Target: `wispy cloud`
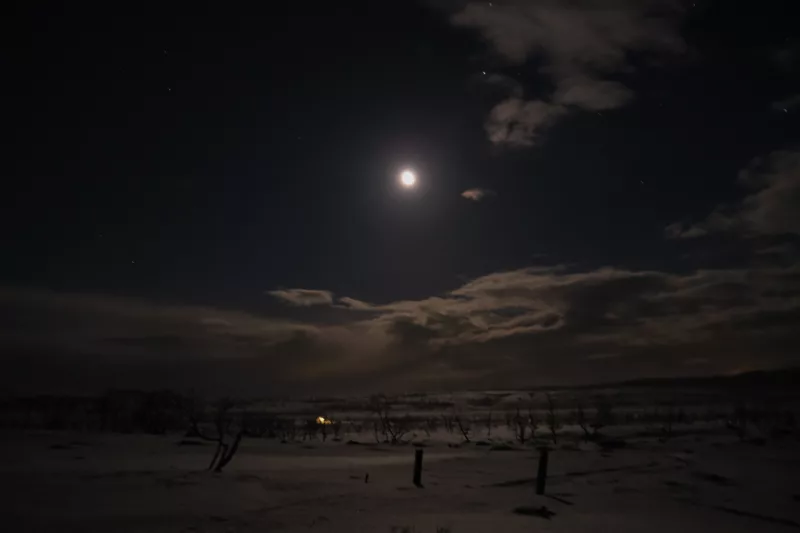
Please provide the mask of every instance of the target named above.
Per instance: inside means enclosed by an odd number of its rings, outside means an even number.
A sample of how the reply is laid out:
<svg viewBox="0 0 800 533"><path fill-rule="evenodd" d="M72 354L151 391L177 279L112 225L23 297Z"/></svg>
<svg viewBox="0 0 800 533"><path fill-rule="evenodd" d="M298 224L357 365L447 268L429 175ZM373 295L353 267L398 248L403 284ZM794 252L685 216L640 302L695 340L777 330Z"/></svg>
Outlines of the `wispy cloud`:
<svg viewBox="0 0 800 533"><path fill-rule="evenodd" d="M553 124L559 117L567 112L566 108L557 104L552 104L541 100L527 101L520 98L513 97L500 102L491 110L485 126L489 139L493 144L521 147L534 145L543 129Z"/></svg>
<svg viewBox="0 0 800 533"><path fill-rule="evenodd" d="M315 299L314 319L289 320L235 310L193 306L173 306L129 298L0 288L0 351L4 361L3 386L18 386L31 376L59 376L51 387L102 388L109 386L233 389L237 394L269 391L319 393L323 390L383 389L504 383L508 386L617 379L684 370L686 354L703 354L703 371L718 372L745 365L776 365L792 361L800 344L796 326L800 316L800 264L777 267L705 270L683 273L606 268L583 270L561 266L528 268L482 275L443 293L417 299L373 303L346 296L336 298L328 291ZM590 371L580 363L592 360ZM625 366L615 363L624 356Z"/></svg>
<svg viewBox="0 0 800 533"><path fill-rule="evenodd" d="M717 206L705 219L695 223L676 222L665 227L665 235L670 238L694 238L716 233L731 232L747 236L760 235L782 235L791 234L800 235L800 212L797 208L800 203L800 148L794 150L774 152L765 158L757 158L739 176L739 183L748 192L739 203Z"/></svg>
<svg viewBox="0 0 800 533"><path fill-rule="evenodd" d="M775 315L793 316L800 312L800 303L787 290L787 282L800 288L800 279L789 282L800 270L800 266L754 270L735 269L698 271L690 274L673 274L656 271L633 271L609 268L580 272L557 266L494 273L477 278L445 294L422 299L373 304L345 297L338 309L358 313L354 325L388 337L405 345L410 342L433 349L449 346L483 345L495 341L517 339L558 339L557 350L570 350L578 346L601 353L619 353L623 349L687 345L711 340L726 331L731 323L758 324L762 317Z"/></svg>
<svg viewBox="0 0 800 533"><path fill-rule="evenodd" d="M503 60L518 66L534 57L542 61L541 72L553 82L554 92L525 101L518 87L513 86L510 97L497 105L492 111L485 127L492 143L513 146L531 146L543 131L570 112L581 109L594 111L618 108L633 98L633 92L614 77L633 69L628 56L632 53L680 53L685 47L677 29L683 13L678 2L671 0L609 0L605 2L590 0L509 0L501 2L470 2L450 17L453 25L477 29Z"/></svg>
<svg viewBox="0 0 800 533"><path fill-rule="evenodd" d="M330 305L333 301L332 292L323 290L297 289L283 289L268 291L268 294L291 305L304 307L318 305Z"/></svg>
<svg viewBox="0 0 800 533"><path fill-rule="evenodd" d="M591 360L595 361L611 359L617 358L621 355L617 353L595 353L597 354L592 354L586 357L587 360Z"/></svg>
<svg viewBox="0 0 800 533"><path fill-rule="evenodd" d="M480 201L484 199L488 196L491 196L495 194L492 190L480 188L472 188L462 192L461 195L463 198L474 201Z"/></svg>
<svg viewBox="0 0 800 533"><path fill-rule="evenodd" d="M796 110L800 109L800 94L795 94L774 102L773 102L771 107L775 111L787 113L796 111Z"/></svg>

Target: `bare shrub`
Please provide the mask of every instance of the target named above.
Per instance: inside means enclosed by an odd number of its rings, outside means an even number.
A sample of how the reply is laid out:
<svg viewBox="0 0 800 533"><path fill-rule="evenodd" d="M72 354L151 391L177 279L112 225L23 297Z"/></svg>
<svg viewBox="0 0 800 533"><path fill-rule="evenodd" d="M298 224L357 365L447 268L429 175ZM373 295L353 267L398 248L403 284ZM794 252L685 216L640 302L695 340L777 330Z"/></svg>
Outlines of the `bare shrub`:
<svg viewBox="0 0 800 533"><path fill-rule="evenodd" d="M522 413L519 407L518 407L514 416L511 418L512 426L516 440L523 445L526 441L534 439L536 427L538 426L538 422L535 418L532 409L528 409L527 414Z"/></svg>
<svg viewBox="0 0 800 533"><path fill-rule="evenodd" d="M485 418L481 419L486 429L486 437L491 440L494 423L494 412L499 400L494 396L487 396L480 401L480 406L489 408L488 412Z"/></svg>
<svg viewBox="0 0 800 533"><path fill-rule="evenodd" d="M341 437L343 425L342 421L336 420L332 422L331 426L333 433L333 437L335 441L341 440Z"/></svg>
<svg viewBox="0 0 800 533"><path fill-rule="evenodd" d="M373 430L374 438L376 443L380 443L382 441L379 437L379 431L380 425L378 420L374 420L372 426L373 426Z"/></svg>
<svg viewBox="0 0 800 533"><path fill-rule="evenodd" d="M223 398L216 403L214 421L215 433L207 434L201 428L197 417L198 405L193 405L193 411L190 415L190 436L196 436L204 440L217 442L217 448L207 469L219 473L230 462L238 450L241 441L247 430L246 419L243 414L236 415L231 411L235 404L230 398Z"/></svg>
<svg viewBox="0 0 800 533"><path fill-rule="evenodd" d="M245 411L242 415L244 421L245 431L245 436L249 438L274 438L276 434L276 421L273 417L261 415L247 411Z"/></svg>
<svg viewBox="0 0 800 533"><path fill-rule="evenodd" d="M361 421L350 421L349 423L350 429L350 433L359 434L364 430L364 426L365 424L363 420Z"/></svg>
<svg viewBox="0 0 800 533"><path fill-rule="evenodd" d="M534 403L535 393L530 392L528 393L529 399L527 410L527 422L530 429L530 438L531 440L535 439L535 432L541 422L538 419L534 410Z"/></svg>
<svg viewBox="0 0 800 533"><path fill-rule="evenodd" d="M583 405L579 402L574 413L576 424L580 427L584 434L584 441L588 442L591 440L592 436L591 432L589 428L589 421L586 415Z"/></svg>
<svg viewBox="0 0 800 533"><path fill-rule="evenodd" d="M546 421L550 431L552 440L554 444L557 444L557 430L562 426L557 416L556 407L555 403L550 393L546 393L547 409Z"/></svg>
<svg viewBox="0 0 800 533"><path fill-rule="evenodd" d="M747 436L747 429L749 414L747 402L740 398L736 398L733 411L727 422L727 427L735 432L740 439L744 441Z"/></svg>
<svg viewBox="0 0 800 533"><path fill-rule="evenodd" d="M521 414L519 408L516 409L516 414L513 418L512 426L514 430L517 441L524 444L527 439L527 424L524 418Z"/></svg>
<svg viewBox="0 0 800 533"><path fill-rule="evenodd" d="M438 418L434 417L428 417L425 419L424 430L426 434L430 439L432 433L434 433L438 430L439 426L439 422Z"/></svg>
<svg viewBox="0 0 800 533"><path fill-rule="evenodd" d="M443 424L444 427L447 432L447 433L452 434L454 430L453 422L453 418L450 416L446 414L442 414L441 416Z"/></svg>
<svg viewBox="0 0 800 533"><path fill-rule="evenodd" d="M455 423L463 437L465 443L470 443L471 419L457 412L454 414L453 419Z"/></svg>
<svg viewBox="0 0 800 533"><path fill-rule="evenodd" d="M596 440L600 437L600 430L614 423L613 411L613 407L609 399L604 396L599 396L595 398L595 417L591 425L593 431L592 438Z"/></svg>
<svg viewBox="0 0 800 533"><path fill-rule="evenodd" d="M297 437L297 427L295 419L278 419L275 424L276 430L276 434L282 443L293 442Z"/></svg>
<svg viewBox="0 0 800 533"><path fill-rule="evenodd" d="M674 403L670 402L666 406L662 422L662 439L665 440L671 439L673 435L673 428L675 421L676 423L677 415L676 409Z"/></svg>
<svg viewBox="0 0 800 533"><path fill-rule="evenodd" d="M487 438L491 439L492 434L493 422L493 409L490 409L488 413L486 420L485 418L485 422L487 433Z"/></svg>
<svg viewBox="0 0 800 533"><path fill-rule="evenodd" d="M410 431L411 421L408 415L401 417L392 416L392 403L385 395L380 395L371 397L370 404L371 409L378 418L384 437L384 442L388 442L392 444L397 444L403 442L403 437ZM376 442L377 440L377 422L375 428Z"/></svg>
<svg viewBox="0 0 800 533"><path fill-rule="evenodd" d="M303 428L303 441L316 439L316 436L320 428L320 426L315 419L306 419Z"/></svg>

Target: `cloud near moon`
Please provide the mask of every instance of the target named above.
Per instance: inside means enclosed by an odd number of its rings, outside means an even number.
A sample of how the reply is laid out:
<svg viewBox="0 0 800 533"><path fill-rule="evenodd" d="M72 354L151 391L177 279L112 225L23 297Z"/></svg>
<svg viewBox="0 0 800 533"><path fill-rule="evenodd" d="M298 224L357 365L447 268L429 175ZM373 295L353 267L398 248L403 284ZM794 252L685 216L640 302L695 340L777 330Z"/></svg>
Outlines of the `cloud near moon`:
<svg viewBox="0 0 800 533"><path fill-rule="evenodd" d="M493 190L478 188L472 188L462 192L461 196L466 199L477 202L482 200L486 198L487 196L491 196L495 194Z"/></svg>
<svg viewBox="0 0 800 533"><path fill-rule="evenodd" d="M800 345L795 326L800 317L800 305L795 296L800 290L800 264L745 269L718 269L679 273L608 268L581 270L557 265L491 273L471 279L446 292L416 299L373 303L350 297L337 297L328 290L284 289L269 292L269 296L295 309L290 319L224 308L168 305L123 297L0 288L0 315L7 318L0 330L0 343L6 366L0 385L14 387L32 375L42 376L41 390L88 386L113 380L120 386L216 389L236 386L236 392L312 393L344 391L359 385L374 390L470 386L497 382L509 386L618 380L656 373L696 372L700 356L705 373L722 373L755 360L763 367L776 367L791 361ZM119 375L119 364L125 364L125 375Z"/></svg>

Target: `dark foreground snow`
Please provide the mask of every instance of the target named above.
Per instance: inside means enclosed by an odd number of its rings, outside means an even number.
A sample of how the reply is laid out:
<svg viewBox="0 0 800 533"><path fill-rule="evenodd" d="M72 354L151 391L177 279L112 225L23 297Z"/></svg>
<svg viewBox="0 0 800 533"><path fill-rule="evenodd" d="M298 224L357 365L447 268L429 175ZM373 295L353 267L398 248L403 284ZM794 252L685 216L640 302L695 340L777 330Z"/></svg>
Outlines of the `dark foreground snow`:
<svg viewBox="0 0 800 533"><path fill-rule="evenodd" d="M563 437L551 455L546 497L534 495L538 451L531 447L502 452L473 444L450 448L442 437L425 448L423 488L412 486L413 447L369 444L369 435L357 436L365 444L354 445L341 442L284 443L249 439L222 475L203 471L214 450L209 446L178 446L181 436L102 435L35 432L2 434L0 469L2 480L2 511L5 531L102 532L236 532L313 531L328 532L505 533L540 531L582 532L589 531L668 533L763 531L787 531L800 528L800 448L794 439L761 444L745 443L723 433L690 434L662 443L653 438L630 439L626 448L605 453L592 444L576 444L576 437Z"/></svg>

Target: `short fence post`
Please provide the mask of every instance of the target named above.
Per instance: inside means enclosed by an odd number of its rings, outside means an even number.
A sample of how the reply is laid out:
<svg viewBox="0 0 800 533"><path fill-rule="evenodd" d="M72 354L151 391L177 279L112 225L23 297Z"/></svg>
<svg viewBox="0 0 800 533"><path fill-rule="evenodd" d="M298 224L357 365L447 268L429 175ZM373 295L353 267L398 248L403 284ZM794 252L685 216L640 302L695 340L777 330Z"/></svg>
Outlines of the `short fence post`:
<svg viewBox="0 0 800 533"><path fill-rule="evenodd" d="M548 462L549 448L545 447L539 448L540 453L536 483L536 494L543 495L545 490Z"/></svg>
<svg viewBox="0 0 800 533"><path fill-rule="evenodd" d="M413 477L413 483L418 487L422 487L421 480L422 465L423 453L424 449L415 449L415 457Z"/></svg>

